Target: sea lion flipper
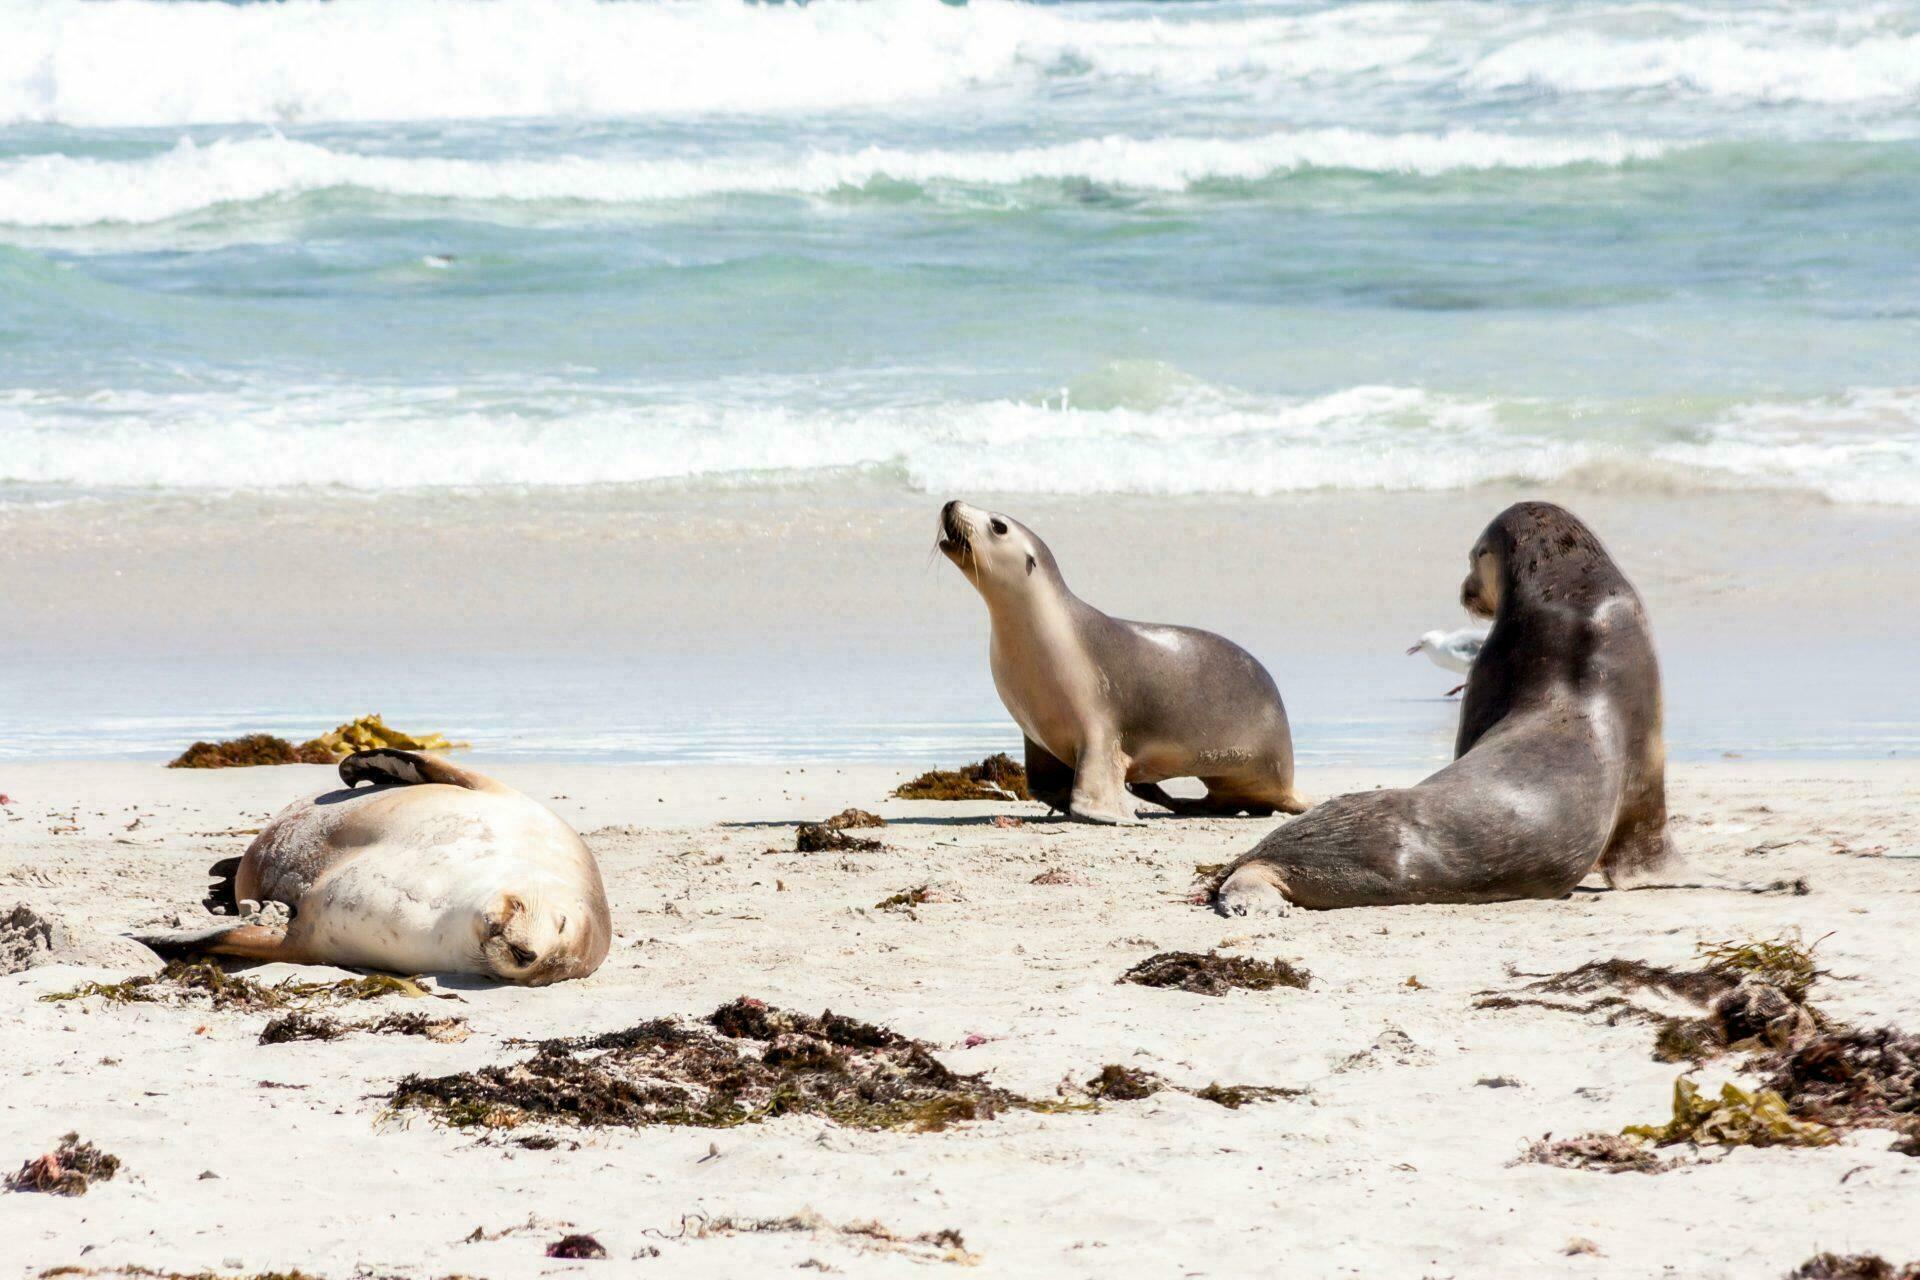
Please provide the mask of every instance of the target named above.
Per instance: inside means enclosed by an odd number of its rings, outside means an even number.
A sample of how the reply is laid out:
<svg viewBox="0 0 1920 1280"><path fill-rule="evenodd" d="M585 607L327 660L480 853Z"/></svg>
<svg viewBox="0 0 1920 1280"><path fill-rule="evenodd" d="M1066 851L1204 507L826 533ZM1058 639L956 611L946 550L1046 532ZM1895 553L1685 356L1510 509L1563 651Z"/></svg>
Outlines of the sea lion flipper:
<svg viewBox="0 0 1920 1280"><path fill-rule="evenodd" d="M1070 804L1074 781L1073 769L1029 738L1024 738L1024 761L1029 795L1035 800L1048 805L1053 810L1064 813Z"/></svg>
<svg viewBox="0 0 1920 1280"><path fill-rule="evenodd" d="M241 923L219 925L214 928L128 935L165 959L190 959L218 955L266 961L304 962L304 955L289 945L286 926Z"/></svg>
<svg viewBox="0 0 1920 1280"><path fill-rule="evenodd" d="M216 914L237 915L239 911L236 883L241 861L240 857L229 857L216 862L207 869L207 874L214 878L209 884L204 906Z"/></svg>
<svg viewBox="0 0 1920 1280"><path fill-rule="evenodd" d="M392 748L377 748L353 753L340 761L338 768L343 782L349 789L361 782L390 785L442 784L480 791L500 789L498 784L483 775L432 755Z"/></svg>

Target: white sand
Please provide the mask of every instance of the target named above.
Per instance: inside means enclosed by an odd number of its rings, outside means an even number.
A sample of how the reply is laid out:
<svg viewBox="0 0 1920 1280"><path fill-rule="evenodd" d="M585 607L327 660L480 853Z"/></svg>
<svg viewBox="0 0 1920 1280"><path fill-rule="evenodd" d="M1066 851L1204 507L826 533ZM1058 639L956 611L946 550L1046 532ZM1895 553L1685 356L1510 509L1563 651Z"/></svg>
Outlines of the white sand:
<svg viewBox="0 0 1920 1280"><path fill-rule="evenodd" d="M0 1104L0 1161L10 1168L73 1129L125 1160L125 1173L81 1198L0 1194L0 1268L13 1275L64 1265L234 1272L297 1267L321 1276L766 1275L815 1261L844 1274L908 1274L928 1259L830 1231L699 1235L694 1215L880 1222L900 1235L956 1228L988 1275L1776 1277L1821 1248L1914 1257L1920 1160L1890 1153L1884 1132L1818 1150L1744 1150L1653 1177L1512 1165L1527 1140L1663 1119L1676 1068L1650 1059L1650 1029L1538 1009L1474 1011L1476 994L1518 986L1508 970L1548 971L1615 955L1686 963L1696 941L1803 929L1831 971L1815 1001L1851 1022L1920 1025L1912 936L1920 881L1920 764L1732 762L1673 770L1676 833L1704 878L1760 884L1804 875L1808 896L1696 889L1580 893L1565 901L1304 914L1252 929L1185 902L1194 864L1228 859L1269 828L1269 821L1157 821L1124 833L1044 822L997 829L987 815L1038 806L884 802L899 773L882 769L499 768L589 833L615 900L616 948L595 978L544 990L465 989L466 1042L361 1036L326 1043L256 1044L265 1014L36 1000L96 974L58 965L0 979L0 1033L9 1069ZM447 1073L515 1057L508 1039L609 1030L662 1014L697 1016L742 993L804 1011L829 1007L934 1042L951 1066L1037 1096L1113 1062L1150 1068L1178 1082L1304 1086L1310 1095L1230 1110L1177 1094L1062 1116L1018 1113L936 1134L865 1133L795 1116L740 1129L578 1132L579 1149L523 1150L386 1114L381 1095L406 1072ZM197 904L206 864L245 846L244 828L327 775L300 768L186 774L140 765L46 764L4 769L0 908L18 899L108 928ZM1222 998L1114 984L1123 969L1157 950L1213 947L1304 962L1313 987ZM886 814L886 852L848 856L792 853L792 824L851 804ZM921 907L916 919L871 910L882 896L933 879L959 885L966 901ZM542 1248L569 1228L594 1233L614 1262L551 1262ZM1302 776L1314 793L1407 780L1406 775ZM1078 871L1084 886L1030 884L1049 867ZM1712 1063L1699 1076L1715 1087L1731 1067Z"/></svg>

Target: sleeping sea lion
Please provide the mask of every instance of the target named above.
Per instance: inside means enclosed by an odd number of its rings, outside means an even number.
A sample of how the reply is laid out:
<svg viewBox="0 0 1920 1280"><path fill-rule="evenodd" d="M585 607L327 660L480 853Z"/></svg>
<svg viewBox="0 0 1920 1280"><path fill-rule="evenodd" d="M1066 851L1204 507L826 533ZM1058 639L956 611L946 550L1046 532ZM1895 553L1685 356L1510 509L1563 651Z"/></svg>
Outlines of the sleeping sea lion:
<svg viewBox="0 0 1920 1280"><path fill-rule="evenodd" d="M216 864L216 899L283 903L293 914L284 927L243 922L203 931L141 938L164 955L203 954L372 968L397 972L477 974L527 986L587 976L601 964L612 940L608 903L595 859L576 833L553 812L509 787L436 757L388 748L349 755L338 767L345 788L290 804L263 829L240 859Z"/></svg>

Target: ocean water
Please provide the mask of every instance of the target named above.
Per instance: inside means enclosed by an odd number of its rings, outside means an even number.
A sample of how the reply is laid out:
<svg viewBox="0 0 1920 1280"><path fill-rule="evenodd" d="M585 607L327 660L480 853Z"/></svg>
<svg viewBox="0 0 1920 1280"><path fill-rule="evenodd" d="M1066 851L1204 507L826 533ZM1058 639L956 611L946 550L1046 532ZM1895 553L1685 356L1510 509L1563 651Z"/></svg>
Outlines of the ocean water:
<svg viewBox="0 0 1920 1280"><path fill-rule="evenodd" d="M532 495L556 486L822 488L855 481L917 492L1215 493L1459 489L1501 480L1810 493L1839 504L1920 504L1920 0L1374 0L1370 2L817 0L804 6L713 0L0 0L0 504L126 501L172 491L405 494L427 486ZM49 749L116 750L94 722Z"/></svg>

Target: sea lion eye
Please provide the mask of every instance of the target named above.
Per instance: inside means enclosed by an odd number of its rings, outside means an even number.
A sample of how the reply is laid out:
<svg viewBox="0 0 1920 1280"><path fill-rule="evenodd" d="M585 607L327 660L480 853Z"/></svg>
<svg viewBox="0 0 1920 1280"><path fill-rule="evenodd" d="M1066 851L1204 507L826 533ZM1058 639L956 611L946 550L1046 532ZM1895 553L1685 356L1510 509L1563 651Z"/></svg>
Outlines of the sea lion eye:
<svg viewBox="0 0 1920 1280"><path fill-rule="evenodd" d="M996 517L990 521L990 527L992 532L998 536L1004 536L1008 531L1008 526L1004 521Z"/></svg>
<svg viewBox="0 0 1920 1280"><path fill-rule="evenodd" d="M564 934L569 920L563 915L559 917L556 927L556 934Z"/></svg>

